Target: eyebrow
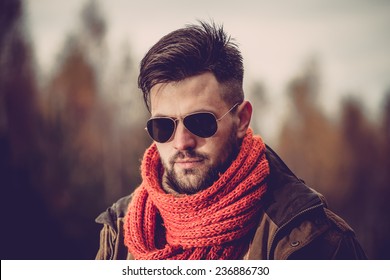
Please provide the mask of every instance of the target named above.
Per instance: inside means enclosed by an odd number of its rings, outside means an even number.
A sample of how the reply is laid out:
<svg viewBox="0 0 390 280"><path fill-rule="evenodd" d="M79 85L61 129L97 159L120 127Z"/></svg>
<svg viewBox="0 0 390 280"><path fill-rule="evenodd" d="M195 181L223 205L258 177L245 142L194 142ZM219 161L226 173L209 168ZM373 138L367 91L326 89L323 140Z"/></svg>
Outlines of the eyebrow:
<svg viewBox="0 0 390 280"><path fill-rule="evenodd" d="M216 114L217 113L211 110L205 109L200 109L195 111L193 111L185 114L181 117L184 117L188 115L199 113L205 112L214 114L215 116ZM151 116L151 118L154 118L163 117L176 119L179 117L166 115L160 113L156 113L158 114Z"/></svg>

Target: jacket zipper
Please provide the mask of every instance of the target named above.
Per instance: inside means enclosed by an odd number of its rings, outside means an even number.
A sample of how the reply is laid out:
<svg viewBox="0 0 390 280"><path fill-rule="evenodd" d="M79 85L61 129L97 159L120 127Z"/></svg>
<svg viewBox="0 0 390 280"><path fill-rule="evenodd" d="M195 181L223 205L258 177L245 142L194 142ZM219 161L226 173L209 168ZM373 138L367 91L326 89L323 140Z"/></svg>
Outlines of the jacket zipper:
<svg viewBox="0 0 390 280"><path fill-rule="evenodd" d="M268 249L267 255L267 259L270 260L270 254L274 244L273 244L276 237L281 230L294 220L301 215L302 215L317 208L323 207L323 203L320 204L316 205L315 205L304 210L298 213L290 219L277 229L271 240L270 246Z"/></svg>

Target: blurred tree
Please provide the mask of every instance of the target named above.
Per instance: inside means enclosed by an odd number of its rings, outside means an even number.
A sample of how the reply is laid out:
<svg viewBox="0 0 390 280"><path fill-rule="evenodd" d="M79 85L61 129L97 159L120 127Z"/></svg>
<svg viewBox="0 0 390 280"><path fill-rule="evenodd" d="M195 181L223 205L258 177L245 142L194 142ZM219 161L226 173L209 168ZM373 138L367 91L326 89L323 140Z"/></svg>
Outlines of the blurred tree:
<svg viewBox="0 0 390 280"><path fill-rule="evenodd" d="M373 245L375 228L375 216L379 214L376 208L379 205L373 199L378 193L378 168L380 151L378 131L376 127L369 122L359 101L349 98L343 102L341 125L342 133L344 157L344 176L349 189L348 196L344 200L340 210L344 213L344 217L353 222L354 228L359 234L360 238L364 244L368 254L372 257L376 257L374 251Z"/></svg>
<svg viewBox="0 0 390 280"><path fill-rule="evenodd" d="M58 233L55 222L49 216L42 197L36 188L40 173L41 155L40 150L41 125L37 97L37 90L34 73L35 69L33 54L25 27L24 16L24 4L19 0L2 0L0 4L0 173L2 226L1 237L1 259L32 259L47 258L51 247L53 248L57 242ZM57 247L61 249L61 244Z"/></svg>
<svg viewBox="0 0 390 280"><path fill-rule="evenodd" d="M93 221L99 210L105 208L104 187L104 143L110 135L106 133L110 126L112 116L101 100L101 70L105 55L102 49L105 31L105 23L95 1L89 1L81 12L82 25L78 31L68 36L60 55L56 69L49 81L41 100L41 106L45 119L45 130L46 134L44 155L45 159L43 167L41 191L44 195L51 213L59 223L65 239L72 244L67 252L63 252L63 258L93 258L93 248L97 246L97 227ZM101 55L92 55L97 53Z"/></svg>
<svg viewBox="0 0 390 280"><path fill-rule="evenodd" d="M386 218L386 213L390 213L390 206L388 202L390 198L390 144L389 133L390 99L388 94L383 103L382 120L377 123L370 122L365 114L361 104L358 101L349 99L344 102L342 125L345 141L344 145L349 152L350 156L346 176L349 177L351 191L347 201L345 201L345 205L350 205L350 207L345 207L344 211L350 218L356 220L357 228L360 232L368 254L371 258L378 259L389 259L389 254L390 242L387 235L390 231L390 220Z"/></svg>
<svg viewBox="0 0 390 280"><path fill-rule="evenodd" d="M266 90L264 84L256 80L251 86L248 91L247 97L251 102L254 109L252 118L251 125L255 132L261 135L263 135L265 132L268 120L266 117L266 111L268 107L269 103L266 94Z"/></svg>
<svg viewBox="0 0 390 280"><path fill-rule="evenodd" d="M124 43L118 56L119 60L114 67L109 80L106 84L104 97L105 101L111 112L115 112L113 121L110 128L110 136L107 142L106 150L107 154L104 166L105 174L105 197L107 205L112 204L119 197L129 194L141 181L139 169L140 164L140 160L147 146L151 141L144 129L147 117L142 95L137 86L137 70L131 56L129 43Z"/></svg>
<svg viewBox="0 0 390 280"><path fill-rule="evenodd" d="M35 78L33 74L33 62L31 48L25 37L24 24L22 17L23 7L21 1L7 1L1 1L0 24L0 60L1 66L0 71L0 104L1 108L0 121L0 127L2 135L7 134L13 152L12 159L14 163L19 164L29 157L29 153L34 150L29 147L34 144L25 140L35 141L34 132L36 113L36 91Z"/></svg>
<svg viewBox="0 0 390 280"><path fill-rule="evenodd" d="M390 196L390 123L390 90L388 90L384 98L384 102L382 118L380 129L381 142L380 145L380 158L378 166L379 171L378 175L379 179L379 188L376 194L374 201L379 203L372 206L379 212L375 217L377 226L375 231L373 234L373 247L377 257L383 259L390 259L389 249L390 247L390 242L388 235L390 232L390 219L387 218L387 213L390 213L390 206L389 202Z"/></svg>
<svg viewBox="0 0 390 280"><path fill-rule="evenodd" d="M390 144L390 93L390 89L385 96L384 104L383 117L382 125L383 133L385 140L389 140L389 141L384 141L388 144Z"/></svg>
<svg viewBox="0 0 390 280"><path fill-rule="evenodd" d="M96 216L120 197L129 194L140 181L139 170L140 159L148 141L144 137L136 135L144 132L145 113L140 111L142 98L136 86L136 79L133 62L128 51L120 57L119 66L115 65L112 71L108 64L108 55L105 43L106 24L99 7L96 1L88 1L81 13L81 27L75 32L68 36L61 51L56 69L49 81L41 100L41 107L45 117L45 129L48 141L45 151L45 160L42 176L44 182L41 187L53 216L60 221L61 229L65 236L74 245L67 253L69 258L92 258L97 249L98 227L94 222Z"/></svg>
<svg viewBox="0 0 390 280"><path fill-rule="evenodd" d="M375 259L388 259L390 246L387 236L390 231L390 223L383 214L389 212L390 184L389 171L389 116L390 100L384 107L382 130L378 125L369 121L359 100L352 98L345 99L342 103L342 113L339 123L335 123L326 117L317 101L319 90L318 72L316 64L312 62L302 76L294 79L287 90L292 100L292 109L285 122L280 135L278 150L291 168L311 186L324 194L333 210L345 219L354 229L369 257Z"/></svg>
<svg viewBox="0 0 390 280"><path fill-rule="evenodd" d="M317 103L317 99L319 95L319 83L318 64L315 60L311 60L308 64L302 76L295 79L291 82L288 88L288 94L292 101L292 111L288 114L285 122L281 130L278 147L279 152L293 170L313 187L331 199L330 201L338 201L344 194L346 190L342 188L343 184L343 179L340 159L333 156L340 154L340 137L336 125L327 118Z"/></svg>

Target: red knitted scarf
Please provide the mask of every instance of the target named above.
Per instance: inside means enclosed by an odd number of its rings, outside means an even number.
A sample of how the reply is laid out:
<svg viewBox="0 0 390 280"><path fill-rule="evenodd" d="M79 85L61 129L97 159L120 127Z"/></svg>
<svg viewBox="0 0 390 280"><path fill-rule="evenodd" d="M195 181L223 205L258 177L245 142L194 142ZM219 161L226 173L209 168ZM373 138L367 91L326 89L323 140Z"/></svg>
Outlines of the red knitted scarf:
<svg viewBox="0 0 390 280"><path fill-rule="evenodd" d="M259 136L253 136L253 131L249 128L237 157L231 165L212 186L193 195L174 195L165 193L161 186L162 168L159 155L155 144L151 145L145 153L141 168L143 180L142 184L136 189L125 220L125 243L132 255L137 259L237 259L242 257L249 244L250 236L257 225L261 208L261 199L266 191L266 185L265 180L269 173L269 166L265 154L265 145Z"/></svg>

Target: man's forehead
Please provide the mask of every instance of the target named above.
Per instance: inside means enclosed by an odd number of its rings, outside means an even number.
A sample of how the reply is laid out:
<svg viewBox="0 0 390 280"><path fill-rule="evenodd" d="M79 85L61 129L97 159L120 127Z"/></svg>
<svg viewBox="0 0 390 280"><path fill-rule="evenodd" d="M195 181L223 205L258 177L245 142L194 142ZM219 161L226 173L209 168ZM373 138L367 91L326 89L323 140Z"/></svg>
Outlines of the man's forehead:
<svg viewBox="0 0 390 280"><path fill-rule="evenodd" d="M151 112L152 116L161 116L182 117L191 113L204 111L216 113L223 107L223 102L218 102L210 101L210 99L200 99L192 100L188 98L179 99L175 98L169 99L156 97L155 101L151 103Z"/></svg>
<svg viewBox="0 0 390 280"><path fill-rule="evenodd" d="M151 101L151 109L152 115L159 113L166 114L170 111L177 112L184 114L199 110L217 110L224 107L225 103L222 99L222 92L225 88L216 81L215 77L211 74L201 74L203 75L194 76L178 82L162 83L156 85L152 87L150 95Z"/></svg>

